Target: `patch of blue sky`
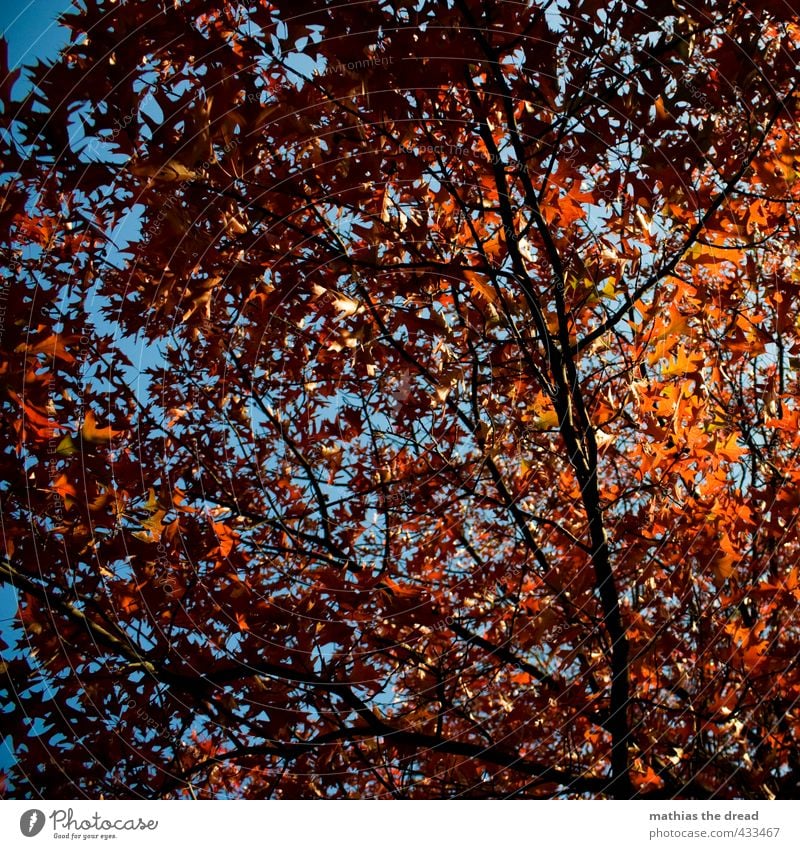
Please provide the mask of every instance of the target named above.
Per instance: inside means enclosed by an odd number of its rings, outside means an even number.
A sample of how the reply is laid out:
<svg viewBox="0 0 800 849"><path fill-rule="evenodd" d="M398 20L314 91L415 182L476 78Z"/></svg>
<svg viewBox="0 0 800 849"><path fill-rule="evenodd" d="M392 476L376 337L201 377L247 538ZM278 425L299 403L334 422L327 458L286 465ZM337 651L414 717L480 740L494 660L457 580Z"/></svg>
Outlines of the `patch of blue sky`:
<svg viewBox="0 0 800 849"><path fill-rule="evenodd" d="M0 3L0 31L7 40L9 68L14 69L26 64L32 64L37 60L55 58L62 47L69 42L70 31L57 22L57 17L71 7L69 0L29 0L27 3ZM24 78L16 84L24 89L26 84Z"/></svg>

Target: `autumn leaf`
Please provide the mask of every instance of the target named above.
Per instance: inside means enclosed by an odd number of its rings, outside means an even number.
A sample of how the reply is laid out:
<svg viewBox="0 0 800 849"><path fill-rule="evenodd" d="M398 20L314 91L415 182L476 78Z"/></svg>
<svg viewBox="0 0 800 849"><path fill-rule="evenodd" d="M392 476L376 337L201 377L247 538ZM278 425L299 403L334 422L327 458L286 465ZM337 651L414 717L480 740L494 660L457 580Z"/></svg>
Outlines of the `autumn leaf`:
<svg viewBox="0 0 800 849"><path fill-rule="evenodd" d="M496 304L498 300L497 294L495 290L487 281L486 277L481 273L469 271L465 271L464 276L471 287L474 295L479 295L487 304Z"/></svg>
<svg viewBox="0 0 800 849"><path fill-rule="evenodd" d="M60 359L68 363L74 362L75 358L70 352L67 346L67 341L62 335L54 334L47 338L33 345L28 344L19 346L17 350L32 354L44 354L50 357Z"/></svg>
<svg viewBox="0 0 800 849"><path fill-rule="evenodd" d="M363 310L363 307L355 300L345 296L341 296L334 299L333 304L343 317L349 317L354 315Z"/></svg>
<svg viewBox="0 0 800 849"><path fill-rule="evenodd" d="M107 445L115 438L125 432L113 430L110 426L98 427L96 419L93 411L88 410L85 415L83 423L80 430L80 436L83 442L95 445Z"/></svg>

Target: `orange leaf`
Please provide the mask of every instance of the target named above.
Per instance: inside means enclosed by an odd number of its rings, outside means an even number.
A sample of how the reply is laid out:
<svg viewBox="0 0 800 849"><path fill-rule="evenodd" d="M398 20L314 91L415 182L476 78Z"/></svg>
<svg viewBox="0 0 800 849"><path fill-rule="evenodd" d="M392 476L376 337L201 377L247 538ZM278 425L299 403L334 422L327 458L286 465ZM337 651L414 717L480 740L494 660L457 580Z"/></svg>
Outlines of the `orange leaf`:
<svg viewBox="0 0 800 849"><path fill-rule="evenodd" d="M71 363L76 360L68 351L64 343L64 338L56 333L52 335L34 345L21 345L15 350L35 354L42 353L54 358L59 358L66 362Z"/></svg>
<svg viewBox="0 0 800 849"><path fill-rule="evenodd" d="M734 567L736 560L732 555L720 553L715 559L712 564L714 574L713 579L716 587L720 588L734 572Z"/></svg>
<svg viewBox="0 0 800 849"><path fill-rule="evenodd" d="M478 295L488 303L493 304L497 302L497 294L494 288L489 284L484 275L470 271L465 271L464 275L467 281L471 285L473 295Z"/></svg>
<svg viewBox="0 0 800 849"><path fill-rule="evenodd" d="M219 544L218 549L221 557L226 558L230 555L236 541L236 534L223 523L213 523L213 530L217 537Z"/></svg>
<svg viewBox="0 0 800 849"><path fill-rule="evenodd" d="M717 441L716 448L716 453L723 458L734 462L739 459L742 455L747 453L746 449L741 448L738 444L736 433L729 436L725 442L721 444Z"/></svg>
<svg viewBox="0 0 800 849"><path fill-rule="evenodd" d="M55 480L53 484L52 489L62 497L66 509L69 509L74 503L77 492L76 488L68 481L66 474L62 473Z"/></svg>

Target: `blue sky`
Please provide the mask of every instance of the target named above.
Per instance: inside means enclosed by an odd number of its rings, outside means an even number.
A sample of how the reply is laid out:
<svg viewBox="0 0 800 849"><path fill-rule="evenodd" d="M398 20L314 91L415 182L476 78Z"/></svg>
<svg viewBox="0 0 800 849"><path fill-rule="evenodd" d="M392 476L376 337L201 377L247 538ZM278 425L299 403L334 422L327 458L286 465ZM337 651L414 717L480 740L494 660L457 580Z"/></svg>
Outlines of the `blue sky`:
<svg viewBox="0 0 800 849"><path fill-rule="evenodd" d="M15 3L8 0L0 4L0 31L5 37L9 45L9 64L11 68L36 61L36 59L55 57L59 47L65 44L69 37L69 31L56 23L57 16L71 7L69 0L24 0Z"/></svg>

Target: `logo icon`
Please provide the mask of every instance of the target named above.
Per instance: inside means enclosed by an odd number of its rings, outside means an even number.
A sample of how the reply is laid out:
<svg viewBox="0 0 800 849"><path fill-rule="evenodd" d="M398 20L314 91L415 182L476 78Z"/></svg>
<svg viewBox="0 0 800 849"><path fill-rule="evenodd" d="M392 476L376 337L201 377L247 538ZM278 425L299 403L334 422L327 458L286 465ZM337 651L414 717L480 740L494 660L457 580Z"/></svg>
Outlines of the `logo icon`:
<svg viewBox="0 0 800 849"><path fill-rule="evenodd" d="M20 830L24 836L31 837L38 835L44 827L45 821L45 816L43 812L37 809L30 809L22 814L20 821Z"/></svg>

